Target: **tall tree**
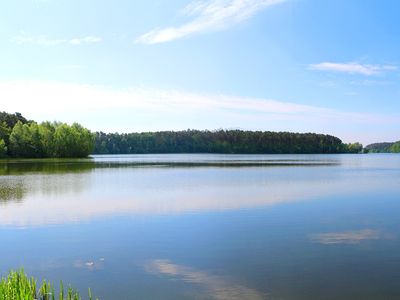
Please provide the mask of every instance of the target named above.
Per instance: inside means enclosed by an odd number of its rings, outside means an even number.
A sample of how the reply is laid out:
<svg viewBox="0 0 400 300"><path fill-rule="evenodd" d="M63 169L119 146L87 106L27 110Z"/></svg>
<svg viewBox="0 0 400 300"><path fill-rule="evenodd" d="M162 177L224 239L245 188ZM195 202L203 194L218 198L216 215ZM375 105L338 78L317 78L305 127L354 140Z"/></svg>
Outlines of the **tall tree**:
<svg viewBox="0 0 400 300"><path fill-rule="evenodd" d="M7 149L5 141L2 139L0 139L0 158L2 158L6 157L7 153Z"/></svg>

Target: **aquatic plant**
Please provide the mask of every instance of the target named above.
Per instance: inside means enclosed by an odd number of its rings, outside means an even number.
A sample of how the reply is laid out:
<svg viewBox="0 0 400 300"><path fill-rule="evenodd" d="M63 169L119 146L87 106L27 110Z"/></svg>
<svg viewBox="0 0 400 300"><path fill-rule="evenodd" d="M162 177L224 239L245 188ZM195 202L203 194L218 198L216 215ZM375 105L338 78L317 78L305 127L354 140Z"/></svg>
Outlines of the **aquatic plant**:
<svg viewBox="0 0 400 300"><path fill-rule="evenodd" d="M83 300L75 288L69 287L65 290L63 283L61 281L58 296L58 298L53 284L45 280L43 280L42 284L38 287L36 279L32 277L30 278L26 275L23 269L16 271L10 271L8 275L0 279L0 300ZM88 292L89 296L88 299L92 300L92 294L90 288Z"/></svg>

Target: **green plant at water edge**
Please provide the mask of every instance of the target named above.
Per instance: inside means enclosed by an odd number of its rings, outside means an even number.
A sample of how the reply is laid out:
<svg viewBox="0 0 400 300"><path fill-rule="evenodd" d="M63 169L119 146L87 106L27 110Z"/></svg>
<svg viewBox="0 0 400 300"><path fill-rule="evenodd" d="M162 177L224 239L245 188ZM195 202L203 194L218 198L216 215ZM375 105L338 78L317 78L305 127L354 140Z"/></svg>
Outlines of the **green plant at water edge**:
<svg viewBox="0 0 400 300"><path fill-rule="evenodd" d="M76 290L70 287L65 291L62 281L60 284L60 290L57 298L53 284L45 280L44 280L39 288L37 286L37 281L34 277L29 278L22 269L18 271L12 271L5 277L1 278L0 283L0 300L71 300L81 300L83 299ZM92 300L92 294L89 288L89 300Z"/></svg>

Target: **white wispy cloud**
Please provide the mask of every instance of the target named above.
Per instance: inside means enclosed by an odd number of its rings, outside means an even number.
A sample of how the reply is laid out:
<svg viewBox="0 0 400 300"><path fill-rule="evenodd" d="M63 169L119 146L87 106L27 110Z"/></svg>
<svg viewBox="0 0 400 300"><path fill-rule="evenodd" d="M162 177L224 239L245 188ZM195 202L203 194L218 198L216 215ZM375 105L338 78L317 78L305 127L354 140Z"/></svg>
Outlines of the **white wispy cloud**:
<svg viewBox="0 0 400 300"><path fill-rule="evenodd" d="M66 43L69 40L63 39L59 39L49 38L46 36L41 35L39 36L30 36L23 34L16 36L11 39L16 43L21 45L22 44L33 44L43 46L53 46Z"/></svg>
<svg viewBox="0 0 400 300"><path fill-rule="evenodd" d="M93 36L89 36L72 38L68 39L62 38L51 38L47 36L43 35L34 36L23 33L11 38L17 44L32 44L42 46L54 46L64 44L78 45L85 44L91 44L98 43L102 41L102 37Z"/></svg>
<svg viewBox="0 0 400 300"><path fill-rule="evenodd" d="M78 38L74 38L70 40L69 39L69 43L76 45L83 44L87 44L98 43L102 41L102 38L95 36L85 36L87 37Z"/></svg>
<svg viewBox="0 0 400 300"><path fill-rule="evenodd" d="M114 89L100 86L41 81L0 81L0 94L8 101L3 105L16 108L29 108L31 112L42 111L41 106L49 107L56 99L61 104L52 108L54 112L71 107L74 111L77 106L82 110L118 108L127 109L145 109L151 111L173 111L177 109L191 111L212 111L216 110L235 113L262 113L274 115L287 116L296 118L303 115L328 116L342 115L344 113L335 110L314 106L281 101L264 98L242 97L219 94L194 93L176 90L165 90L134 88ZM360 114L358 118L367 117L367 114ZM36 101L26 100L32 98Z"/></svg>
<svg viewBox="0 0 400 300"><path fill-rule="evenodd" d="M329 62L323 62L321 63L308 65L311 70L326 71L335 72L339 72L351 74L359 74L367 76L375 75L389 71L397 70L397 67L393 65L378 65L364 64L356 62L341 63Z"/></svg>
<svg viewBox="0 0 400 300"><path fill-rule="evenodd" d="M209 1L199 0L191 3L182 10L184 15L193 19L181 25L177 26L162 28L156 28L142 35L136 39L137 43L154 44L172 41L178 39L194 34L205 32L221 30L228 28L249 18L262 9L285 1L287 0L207 0Z"/></svg>

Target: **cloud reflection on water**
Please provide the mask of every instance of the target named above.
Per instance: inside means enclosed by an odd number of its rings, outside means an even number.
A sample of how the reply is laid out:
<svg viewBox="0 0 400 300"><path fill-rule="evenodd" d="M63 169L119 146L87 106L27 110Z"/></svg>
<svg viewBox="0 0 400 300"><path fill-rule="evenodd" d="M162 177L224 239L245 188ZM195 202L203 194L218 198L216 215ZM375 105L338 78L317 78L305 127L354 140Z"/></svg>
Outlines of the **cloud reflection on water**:
<svg viewBox="0 0 400 300"><path fill-rule="evenodd" d="M122 215L141 215L197 213L255 208L344 194L350 195L382 190L398 190L398 179L390 173L380 173L375 170L376 165L360 160L352 159L343 166L295 167L291 166L281 167L244 167L238 168L200 167L196 168L170 167L159 168L155 167L137 168L132 167L92 168L95 164L85 165L83 169L76 167L73 173L60 172L68 168L63 165L63 170L55 173L32 172L0 176L0 187L3 195L0 199L0 225L24 227L87 221L102 217ZM376 164L381 168L385 165L379 160ZM366 164L366 168L362 169L362 164ZM187 160L194 158L188 155ZM45 170L53 170L49 166ZM292 156L297 159L302 156ZM150 160L152 155L145 158Z"/></svg>
<svg viewBox="0 0 400 300"><path fill-rule="evenodd" d="M310 235L311 241L326 245L339 244L358 244L364 241L373 240L387 239L389 236L377 230L369 229L364 229L360 230L349 231L337 232L332 232L317 234Z"/></svg>
<svg viewBox="0 0 400 300"><path fill-rule="evenodd" d="M67 179L59 178L48 178L48 181L38 182L38 186L31 189L20 203L10 202L0 207L0 225L23 226L35 226L83 221L106 216L142 214L140 215L170 214L211 212L262 207L328 196L346 192L352 189L344 180L321 180L316 178L309 180L299 178L288 180L258 178L254 180L245 178L224 183L223 179L211 178L205 183L201 179L187 182L188 178L176 181L172 178L177 175L166 172L162 177L157 179L162 182L139 182L147 174L139 174L131 179L123 178L123 174L112 174L114 182L108 186L107 179L98 181L90 179L86 187L83 183L89 180L76 175ZM369 189L377 188L371 183ZM190 176L190 174L181 174L178 176Z"/></svg>
<svg viewBox="0 0 400 300"><path fill-rule="evenodd" d="M209 293L212 298L219 300L257 300L266 299L266 295L252 288L247 287L243 285L235 283L224 277L210 274L206 272L197 270L187 266L175 264L167 260L158 259L148 262L145 266L145 268L148 272L161 275L166 275L175 279L179 279L187 283L196 284L201 286Z"/></svg>

